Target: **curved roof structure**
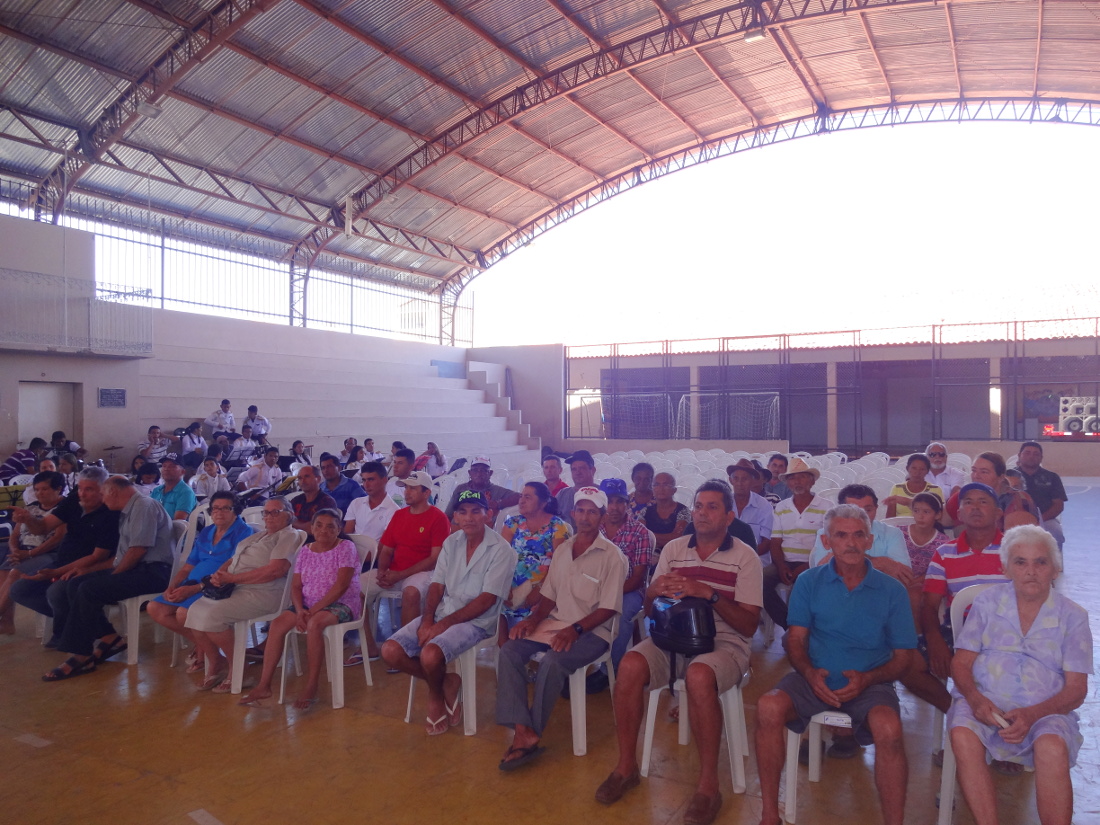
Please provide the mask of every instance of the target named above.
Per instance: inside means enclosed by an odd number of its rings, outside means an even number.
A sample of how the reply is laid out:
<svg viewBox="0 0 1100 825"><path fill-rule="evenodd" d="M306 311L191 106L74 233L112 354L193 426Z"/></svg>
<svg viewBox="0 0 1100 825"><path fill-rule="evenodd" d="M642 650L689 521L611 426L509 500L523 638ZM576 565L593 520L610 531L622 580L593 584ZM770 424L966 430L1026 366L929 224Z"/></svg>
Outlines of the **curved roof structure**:
<svg viewBox="0 0 1100 825"><path fill-rule="evenodd" d="M535 236L596 202L675 169L778 140L861 126L958 119L1042 119L1095 124L1100 118L1100 0L750 0L332 0L7 0L0 11L0 174L30 182L39 219L77 212L96 218L97 204L131 204L158 214L178 236L288 260L303 275L315 266L456 296L471 278Z"/></svg>

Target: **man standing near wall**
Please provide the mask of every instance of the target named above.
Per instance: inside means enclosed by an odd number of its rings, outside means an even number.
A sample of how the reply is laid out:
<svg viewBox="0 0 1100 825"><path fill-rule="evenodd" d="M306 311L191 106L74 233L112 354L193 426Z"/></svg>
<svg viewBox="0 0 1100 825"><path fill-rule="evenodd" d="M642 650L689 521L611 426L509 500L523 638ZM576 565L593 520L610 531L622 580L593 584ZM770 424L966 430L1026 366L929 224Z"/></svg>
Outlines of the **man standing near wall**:
<svg viewBox="0 0 1100 825"><path fill-rule="evenodd" d="M1065 540L1060 520L1060 516L1068 499L1062 480L1058 474L1041 466L1043 451L1039 443L1033 441L1023 442L1018 454L1018 468L1025 480L1027 493L1032 497L1042 516L1042 527L1056 539L1060 550L1063 546Z"/></svg>

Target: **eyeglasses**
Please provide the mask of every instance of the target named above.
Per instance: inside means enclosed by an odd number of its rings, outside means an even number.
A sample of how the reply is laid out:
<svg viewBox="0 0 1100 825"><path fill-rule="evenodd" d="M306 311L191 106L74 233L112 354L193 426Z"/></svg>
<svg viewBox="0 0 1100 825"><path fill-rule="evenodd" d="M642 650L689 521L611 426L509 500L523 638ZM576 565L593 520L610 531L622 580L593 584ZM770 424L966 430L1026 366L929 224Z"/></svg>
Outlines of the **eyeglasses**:
<svg viewBox="0 0 1100 825"><path fill-rule="evenodd" d="M927 455L930 457L945 457L947 456L946 452L934 451L936 452L929 452Z"/></svg>
<svg viewBox="0 0 1100 825"><path fill-rule="evenodd" d="M262 511L262 517L273 517L284 514L288 511L281 509L280 510L274 511L266 510Z"/></svg>
<svg viewBox="0 0 1100 825"><path fill-rule="evenodd" d="M231 512L235 509L231 506L213 506L208 509L212 512Z"/></svg>

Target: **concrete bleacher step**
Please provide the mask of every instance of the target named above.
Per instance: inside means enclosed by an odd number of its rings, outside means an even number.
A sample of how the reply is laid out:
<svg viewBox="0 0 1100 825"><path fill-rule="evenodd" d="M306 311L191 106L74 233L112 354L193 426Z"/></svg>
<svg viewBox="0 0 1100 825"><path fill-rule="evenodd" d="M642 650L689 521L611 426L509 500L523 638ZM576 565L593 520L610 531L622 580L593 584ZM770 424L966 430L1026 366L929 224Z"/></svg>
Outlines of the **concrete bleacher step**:
<svg viewBox="0 0 1100 825"><path fill-rule="evenodd" d="M408 426L444 426L439 423L459 419L491 419L497 417L494 405L483 403L440 402L430 395L411 401L395 402L376 398L348 399L330 402L308 399L280 400L279 405L284 412L277 417L273 413L268 416L281 429L292 419L307 421L321 417L337 426L340 421L359 422L383 419L406 420ZM181 412L195 409L196 405L194 399L178 398L142 399L140 410L143 417L175 421L188 417ZM235 413L237 428L243 423L247 413ZM209 412L194 412L193 420L204 420ZM250 399L256 402L263 414L270 410L258 399ZM350 414L356 409L368 409L370 414ZM389 424L379 423L379 427L388 428Z"/></svg>

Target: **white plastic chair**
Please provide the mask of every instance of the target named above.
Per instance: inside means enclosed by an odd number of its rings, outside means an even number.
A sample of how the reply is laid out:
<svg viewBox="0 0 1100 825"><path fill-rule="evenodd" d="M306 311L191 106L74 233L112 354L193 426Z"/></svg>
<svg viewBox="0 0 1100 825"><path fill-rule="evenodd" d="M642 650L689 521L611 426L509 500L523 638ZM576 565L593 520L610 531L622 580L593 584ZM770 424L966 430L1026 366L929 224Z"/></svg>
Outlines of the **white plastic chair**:
<svg viewBox="0 0 1100 825"><path fill-rule="evenodd" d="M367 642L364 627L367 613L366 594L362 593L363 603L359 619L326 627L323 631L327 677L330 683L333 709L344 708L345 701L343 655L343 640L346 633L357 630L363 656L363 665L367 686L373 686L369 658L366 654ZM293 627L286 636L281 661L279 704L284 703L287 668L287 651L293 644L293 656L300 676L300 661L297 637L301 634ZM371 536L351 535L351 539L357 548L360 568L376 547L376 541ZM358 569L354 575L360 575Z"/></svg>
<svg viewBox="0 0 1100 825"><path fill-rule="evenodd" d="M121 600L117 604L123 614L127 644L127 665L134 665L138 663L140 630L140 611L141 605L162 595L163 591L145 594ZM171 523L172 546L174 550L174 555L170 578L177 572L182 562L184 552L190 553L190 544L194 544L193 534L189 545L186 539L190 533L189 526L196 518L201 506L190 513L189 521L176 520ZM154 636L155 641L159 641L161 625L155 623Z"/></svg>
<svg viewBox="0 0 1100 825"><path fill-rule="evenodd" d="M571 712L573 748L574 756L584 756L587 751L586 720L586 678L589 667L605 665L608 676L610 692L613 698L615 685L615 675L611 660L611 644L606 651L588 664L577 669L568 678ZM612 622L610 639L614 640L617 636L619 621L617 614Z"/></svg>
<svg viewBox="0 0 1100 825"><path fill-rule="evenodd" d="M231 666L231 693L239 694L242 690L247 644L249 632L254 624L272 621L280 615L290 603L290 590L293 578L293 569L294 555L289 560L292 566L288 571L281 601L278 610L268 614L233 623L234 643L234 651ZM307 537L304 531L296 531L298 539L295 554L305 542Z"/></svg>
<svg viewBox="0 0 1100 825"><path fill-rule="evenodd" d="M460 690L456 701L463 702L463 714L464 732L466 736L476 735L477 727L476 665L479 645L475 645L457 656L453 661L455 669L461 680ZM407 708L405 722L410 724L412 717L415 689L418 681L416 677L410 676Z"/></svg>
<svg viewBox="0 0 1100 825"><path fill-rule="evenodd" d="M809 781L818 783L821 777L822 743L822 725L852 728L851 718L846 714L832 709L813 715L807 728L809 735ZM796 822L798 772L798 751L802 735L788 729L784 792L784 821L791 823Z"/></svg>
<svg viewBox="0 0 1100 825"><path fill-rule="evenodd" d="M944 756L941 779L939 807L937 825L950 825L953 813L956 779L956 761L951 747L949 731L943 738ZM962 589L955 596L950 607L952 628L956 634L964 624L966 613L974 601L975 597L995 583L985 583L972 585ZM937 713L936 721L939 731L943 730L942 714Z"/></svg>
<svg viewBox="0 0 1100 825"><path fill-rule="evenodd" d="M739 684L718 695L723 714L724 729L731 767L731 776L734 792L739 794L746 793L745 759L749 752L747 729L742 690L749 682L751 671L745 671ZM643 752L640 768L641 776L648 776L652 752L652 744L658 709L658 702L661 692L668 689L667 683L650 688L648 699L648 709L643 742ZM678 740L680 745L687 745L692 740L687 701L681 701L679 705ZM677 679L674 688L677 695L684 697L686 688L684 679Z"/></svg>

